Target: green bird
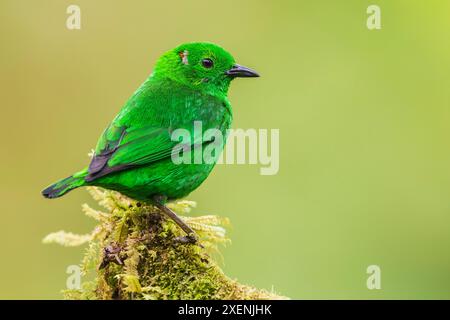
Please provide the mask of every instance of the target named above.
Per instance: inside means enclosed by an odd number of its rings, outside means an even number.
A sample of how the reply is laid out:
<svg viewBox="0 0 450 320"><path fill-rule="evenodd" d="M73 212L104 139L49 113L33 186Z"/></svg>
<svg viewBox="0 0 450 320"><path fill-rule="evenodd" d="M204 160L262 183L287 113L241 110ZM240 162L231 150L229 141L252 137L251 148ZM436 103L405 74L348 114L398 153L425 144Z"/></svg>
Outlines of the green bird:
<svg viewBox="0 0 450 320"><path fill-rule="evenodd" d="M258 73L251 69L237 64L231 54L215 44L199 42L183 44L167 52L160 57L152 73L128 100L119 113L103 132L98 141L91 161L88 167L66 178L59 181L42 191L43 196L50 199L59 197L76 188L84 186L97 186L117 191L134 199L153 204L175 221L188 234L179 241L188 242L197 242L197 237L194 231L166 206L167 201L185 197L199 186L207 177L215 165L215 161L204 163L174 163L173 155L180 152L180 142L171 138L175 129L184 129L193 135L195 122L200 122L203 130L216 129L225 137L232 121L232 108L227 96L230 82L237 77L259 77ZM213 139L204 141L193 139L188 146L184 145L182 150L192 153L195 149L213 143Z"/></svg>

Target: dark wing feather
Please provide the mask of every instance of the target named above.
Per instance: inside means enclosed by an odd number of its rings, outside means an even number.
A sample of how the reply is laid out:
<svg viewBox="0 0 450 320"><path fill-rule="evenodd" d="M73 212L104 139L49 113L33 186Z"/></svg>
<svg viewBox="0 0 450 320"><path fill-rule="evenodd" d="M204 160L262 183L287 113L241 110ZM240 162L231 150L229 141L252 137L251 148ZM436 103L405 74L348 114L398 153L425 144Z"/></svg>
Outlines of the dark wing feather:
<svg viewBox="0 0 450 320"><path fill-rule="evenodd" d="M92 159L88 169L89 176L93 176L99 173L105 166L114 153L118 148L123 138L126 133L126 127L121 127L117 129L120 133L120 137L116 140L110 140L106 137L108 130L112 130L110 125L105 131L102 136L100 142L103 138L105 142L106 140L106 145L102 149L100 153L94 155L93 159Z"/></svg>
<svg viewBox="0 0 450 320"><path fill-rule="evenodd" d="M161 160L170 158L174 154L178 154L185 146L181 145L179 141L173 141L171 138L171 130L164 128L145 127L138 130L124 130L122 134L115 144L110 142L106 145L110 146L100 153L95 155L91 162L86 179L89 182L111 173L125 170L131 168L150 164ZM192 141L189 147L193 149L204 143L208 143L211 141Z"/></svg>

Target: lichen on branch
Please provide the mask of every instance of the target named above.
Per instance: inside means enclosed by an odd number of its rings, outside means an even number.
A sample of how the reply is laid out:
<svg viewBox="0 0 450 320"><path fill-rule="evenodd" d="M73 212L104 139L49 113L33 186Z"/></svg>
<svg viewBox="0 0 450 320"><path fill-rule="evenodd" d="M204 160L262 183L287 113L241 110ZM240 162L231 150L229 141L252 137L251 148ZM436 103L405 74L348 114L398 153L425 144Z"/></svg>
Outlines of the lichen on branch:
<svg viewBox="0 0 450 320"><path fill-rule="evenodd" d="M176 239L184 234L176 225L155 207L135 201L116 192L89 186L89 191L95 200L103 207L104 211L94 209L85 204L83 210L87 216L97 220L98 224L90 234L78 235L61 231L50 234L44 238L44 243L56 243L66 246L77 246L88 243L80 266L84 277L93 279L83 282L80 289L63 290L65 299L138 299L145 300L168 299L285 299L275 293L241 284L225 275L214 258L220 255L219 246L229 242L224 227L229 224L228 219L210 215L195 217L184 216L195 206L195 202L182 200L168 204L170 208L182 217L190 227L196 231L200 238L199 245L178 243Z"/></svg>

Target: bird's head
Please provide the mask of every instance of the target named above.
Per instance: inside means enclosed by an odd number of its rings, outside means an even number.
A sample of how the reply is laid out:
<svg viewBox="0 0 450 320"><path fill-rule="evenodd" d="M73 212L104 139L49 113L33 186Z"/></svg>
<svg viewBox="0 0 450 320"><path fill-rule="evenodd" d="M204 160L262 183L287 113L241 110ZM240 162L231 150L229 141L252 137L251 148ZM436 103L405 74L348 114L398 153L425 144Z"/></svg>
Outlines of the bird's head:
<svg viewBox="0 0 450 320"><path fill-rule="evenodd" d="M213 93L218 92L226 94L231 80L238 77L259 77L257 72L246 67L236 64L232 55L219 46L211 43L198 42L183 44L165 53L158 61L153 74L158 77L167 77L175 81L180 82L188 86L193 87Z"/></svg>

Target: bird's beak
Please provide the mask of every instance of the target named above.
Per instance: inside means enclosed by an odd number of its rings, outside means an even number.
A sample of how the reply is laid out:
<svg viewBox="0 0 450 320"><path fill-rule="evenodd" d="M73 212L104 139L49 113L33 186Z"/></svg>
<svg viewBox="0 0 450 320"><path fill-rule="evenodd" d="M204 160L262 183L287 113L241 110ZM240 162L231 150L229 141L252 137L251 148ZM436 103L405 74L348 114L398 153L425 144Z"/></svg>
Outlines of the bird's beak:
<svg viewBox="0 0 450 320"><path fill-rule="evenodd" d="M229 76L234 78L237 77L259 77L259 74L255 71L249 68L236 64L230 69L224 73Z"/></svg>

